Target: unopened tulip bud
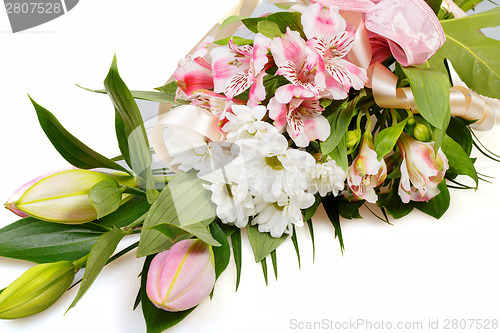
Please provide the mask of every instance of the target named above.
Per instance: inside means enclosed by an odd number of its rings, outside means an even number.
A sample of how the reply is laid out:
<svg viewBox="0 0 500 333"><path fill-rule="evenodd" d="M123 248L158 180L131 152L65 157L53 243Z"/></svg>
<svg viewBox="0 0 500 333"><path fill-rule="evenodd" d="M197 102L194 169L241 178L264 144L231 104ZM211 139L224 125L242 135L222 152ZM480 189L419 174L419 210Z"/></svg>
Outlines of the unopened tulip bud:
<svg viewBox="0 0 500 333"><path fill-rule="evenodd" d="M94 221L97 217L97 213L88 196L91 188L100 181L111 178L113 174L108 174L94 171L78 169L71 169L54 173L44 177L41 177L29 182L16 191L5 205L9 209L21 217L32 216L45 221L76 224ZM121 183L133 181L131 175L126 179L120 175L116 175L115 179Z"/></svg>
<svg viewBox="0 0 500 333"><path fill-rule="evenodd" d="M71 261L61 261L55 263L39 264L29 269L3 291L0 294L0 319L14 319L26 317L40 312L48 308L58 300L70 286L74 279L76 270Z"/></svg>
<svg viewBox="0 0 500 333"><path fill-rule="evenodd" d="M181 241L175 244L168 250L156 255L150 265L147 277L146 291L149 298L155 306L164 310L173 312L187 310L197 305L207 297L213 289L215 281L214 254L210 246L199 240L190 239Z"/></svg>

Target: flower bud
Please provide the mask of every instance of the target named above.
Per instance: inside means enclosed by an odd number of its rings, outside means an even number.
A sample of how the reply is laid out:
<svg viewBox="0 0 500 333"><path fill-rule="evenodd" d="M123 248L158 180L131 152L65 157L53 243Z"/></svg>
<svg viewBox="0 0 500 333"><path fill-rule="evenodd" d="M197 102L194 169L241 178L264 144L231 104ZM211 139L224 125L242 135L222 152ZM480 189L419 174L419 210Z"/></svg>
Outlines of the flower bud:
<svg viewBox="0 0 500 333"><path fill-rule="evenodd" d="M199 240L190 239L181 241L175 244L168 250L157 254L151 262L147 277L146 291L149 298L155 306L164 310L174 312L186 310L197 305L208 296L214 287L215 277L214 256L211 247L205 243Z"/></svg>
<svg viewBox="0 0 500 333"><path fill-rule="evenodd" d="M438 186L442 181L449 166L447 158L440 148L435 152L434 142L421 142L414 139L403 132L400 137L397 143L403 159L401 165L401 178L399 186L398 193L403 203L407 203L410 201L429 201L440 193Z"/></svg>
<svg viewBox="0 0 500 333"><path fill-rule="evenodd" d="M97 213L88 197L91 188L96 184L101 181L112 177L121 183L130 183L133 178L127 175L127 180L121 174L108 174L94 171L78 169L71 169L54 173L34 179L21 187L14 193L5 205L6 207L21 217L32 216L45 221L76 224L94 221L97 217Z"/></svg>
<svg viewBox="0 0 500 333"><path fill-rule="evenodd" d="M353 130L347 132L347 148L350 149L356 146L361 138L361 134L359 130Z"/></svg>
<svg viewBox="0 0 500 333"><path fill-rule="evenodd" d="M430 129L427 125L419 123L417 123L414 128L413 134L415 139L419 141L426 142L430 141L432 139L432 135Z"/></svg>
<svg viewBox="0 0 500 333"><path fill-rule="evenodd" d="M364 133L363 137L358 155L349 167L347 171L347 183L355 199L363 199L371 203L375 203L377 200L377 196L374 189L383 183L387 175L387 168L384 159L378 160L374 148L371 134Z"/></svg>
<svg viewBox="0 0 500 333"><path fill-rule="evenodd" d="M60 261L60 262L41 264L35 266L29 269L16 280L7 287L4 291L0 293L0 319L15 319L29 316L40 312L46 309L56 302L69 287L74 280L75 272L75 268L71 261Z"/></svg>

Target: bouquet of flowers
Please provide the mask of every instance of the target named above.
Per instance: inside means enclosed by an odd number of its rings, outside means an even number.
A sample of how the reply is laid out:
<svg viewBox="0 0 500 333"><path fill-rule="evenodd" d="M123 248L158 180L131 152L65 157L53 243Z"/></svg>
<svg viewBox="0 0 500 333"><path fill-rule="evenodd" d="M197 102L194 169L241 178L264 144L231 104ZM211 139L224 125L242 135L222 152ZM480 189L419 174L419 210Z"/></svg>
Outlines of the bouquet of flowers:
<svg viewBox="0 0 500 333"><path fill-rule="evenodd" d="M361 218L359 210L363 205L384 222L404 217L415 209L439 219L450 206L449 188L477 188L481 176L476 170L471 153L473 146L493 161L500 158L480 144L473 130L491 130L500 96L496 88L500 77L500 65L496 59L500 43L483 35L478 29L500 25L499 8L470 16L464 14L478 2L421 0L308 0L276 1L274 12L257 17L230 15L181 61L170 82L154 91L130 91L118 73L116 57L104 82L105 89L92 91L109 95L116 112L116 134L121 155L110 159L94 151L66 130L51 112L32 100L42 129L58 152L73 166L30 181L15 191L4 206L23 218L0 230L0 255L38 263L0 292L0 319L22 318L41 312L57 301L75 282L75 273L85 269L77 294L69 309L77 304L107 264L133 250L145 260L136 306L141 305L149 332L160 332L180 322L214 291L215 282L228 266L232 252L237 272L236 289L241 275L242 229L246 231L256 262L261 263L266 281L268 256L277 272L276 250L289 236L298 252L296 228L307 226L314 240L313 218L320 207L325 210L343 251L341 219ZM158 124L148 134L135 99L161 102ZM118 245L126 236L140 232L140 241L115 254ZM470 177L475 185L463 184L458 176ZM253 9L249 2L242 2L244 10Z"/></svg>

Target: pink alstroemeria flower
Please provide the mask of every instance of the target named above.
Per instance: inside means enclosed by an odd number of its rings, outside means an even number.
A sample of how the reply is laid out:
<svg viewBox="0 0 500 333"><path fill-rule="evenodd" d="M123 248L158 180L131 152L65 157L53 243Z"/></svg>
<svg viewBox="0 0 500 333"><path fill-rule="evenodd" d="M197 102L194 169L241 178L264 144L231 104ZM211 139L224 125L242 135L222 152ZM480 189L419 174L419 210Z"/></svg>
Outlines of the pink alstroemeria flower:
<svg viewBox="0 0 500 333"><path fill-rule="evenodd" d="M212 59L212 67L214 75L214 91L218 93L224 93L229 101L249 88L249 107L257 106L261 101L265 99L265 89L263 83L263 79L266 74L265 68L269 61L267 54L272 40L259 33L255 36L253 47L250 45L237 46L230 39L228 46L215 48L210 52Z"/></svg>
<svg viewBox="0 0 500 333"><path fill-rule="evenodd" d="M325 88L325 79L320 57L316 52L307 46L305 41L301 37L299 32L290 30L288 27L287 32L281 37L274 38L271 44L271 52L278 68L276 75L282 75L291 83L280 87L276 92L275 96L280 103L289 103L294 98L305 99L318 98L320 91Z"/></svg>
<svg viewBox="0 0 500 333"><path fill-rule="evenodd" d="M357 157L349 167L347 180L349 188L356 199L363 199L371 203L375 203L378 197L375 192L374 188L382 184L387 175L387 168L384 159L378 160L377 155L373 147L372 137L370 133L364 133L360 149Z"/></svg>
<svg viewBox="0 0 500 333"><path fill-rule="evenodd" d="M187 97L191 97L195 92L201 89L210 89L214 88L212 67L210 61L207 57L208 51L208 45L214 41L213 37L207 37L203 42L198 45L193 54L187 56L179 62L178 67L174 73L174 76L177 82L179 88Z"/></svg>
<svg viewBox="0 0 500 333"><path fill-rule="evenodd" d="M194 98L190 104L204 109L212 113L219 118L219 127L222 131L222 127L228 122L226 115L229 113L233 114L232 107L234 105L245 105L246 101L237 99L227 100L226 96L223 95L210 90L197 90L195 98Z"/></svg>
<svg viewBox="0 0 500 333"><path fill-rule="evenodd" d="M440 148L435 155L434 142L423 142L415 140L403 132L397 143L403 159L401 166L401 178L398 193L404 203L411 201L428 201L441 192L437 187L442 181L446 172L449 167L447 158Z"/></svg>
<svg viewBox="0 0 500 333"><path fill-rule="evenodd" d="M324 67L326 88L329 95L321 97L329 97L335 99L343 99L347 97L348 92L351 87L357 90L362 89L368 80L366 70L356 66L347 60L346 57L352 47L355 35L355 30L350 30L346 31L346 22L339 12L336 6L326 7L316 3L305 8L302 14L302 23L306 37L308 38L307 45L317 51L321 58Z"/></svg>
<svg viewBox="0 0 500 333"><path fill-rule="evenodd" d="M303 99L293 98L287 103L281 103L273 96L268 105L269 113L269 117L274 120L274 124L277 129L281 131L286 129L288 133L298 147L307 147L310 141L318 139L322 141L326 140L330 134L330 125L327 119L322 115L323 109L320 105L319 100L314 98L310 99Z"/></svg>

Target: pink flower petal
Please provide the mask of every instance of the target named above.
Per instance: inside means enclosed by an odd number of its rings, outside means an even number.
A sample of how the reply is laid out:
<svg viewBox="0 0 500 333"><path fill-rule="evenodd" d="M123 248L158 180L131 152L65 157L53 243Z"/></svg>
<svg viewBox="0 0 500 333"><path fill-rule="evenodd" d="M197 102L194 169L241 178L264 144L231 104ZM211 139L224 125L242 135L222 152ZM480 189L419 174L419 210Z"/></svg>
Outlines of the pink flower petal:
<svg viewBox="0 0 500 333"><path fill-rule="evenodd" d="M301 19L304 30L304 32L309 39L315 36L328 37L345 30L346 26L345 20L340 15L337 7L333 6L326 7L316 3L306 7L302 14L302 19Z"/></svg>

